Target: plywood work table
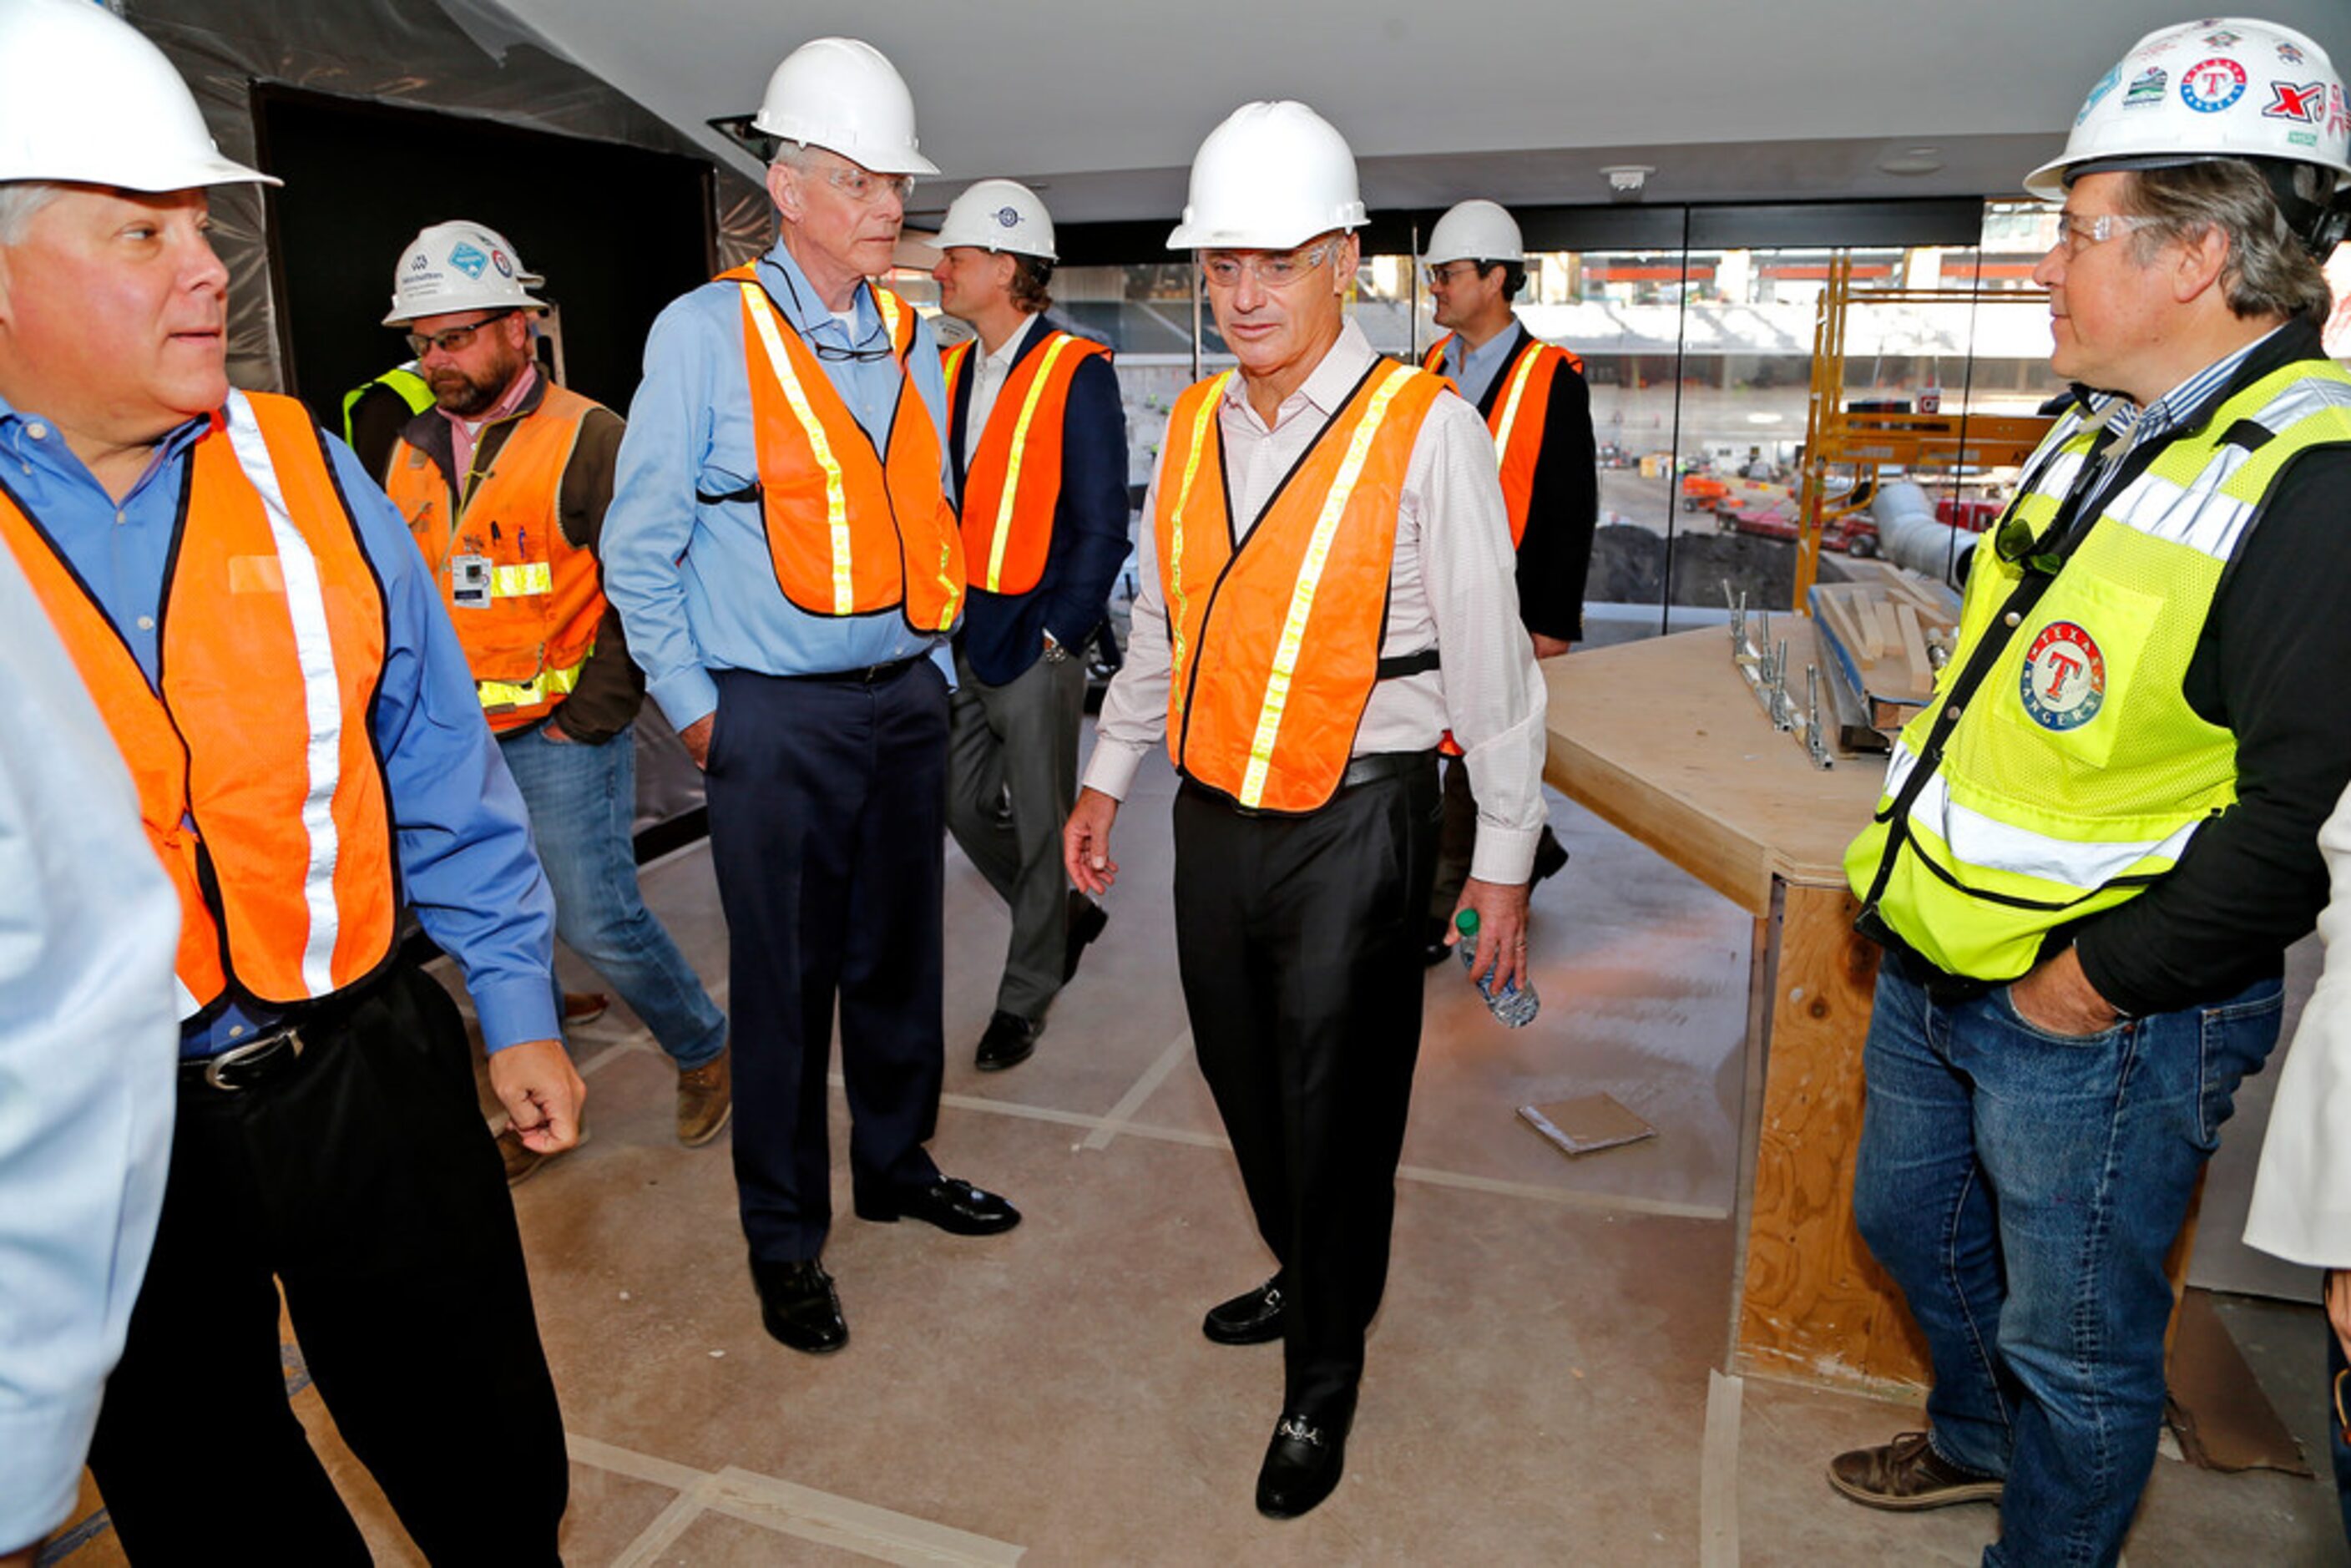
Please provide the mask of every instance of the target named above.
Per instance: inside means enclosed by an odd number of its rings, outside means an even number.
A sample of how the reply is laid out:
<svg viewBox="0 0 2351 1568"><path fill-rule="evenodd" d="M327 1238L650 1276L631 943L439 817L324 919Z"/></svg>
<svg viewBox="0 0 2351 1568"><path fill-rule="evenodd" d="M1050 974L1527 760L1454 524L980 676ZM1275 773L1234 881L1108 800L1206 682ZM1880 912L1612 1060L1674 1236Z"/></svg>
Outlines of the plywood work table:
<svg viewBox="0 0 2351 1568"><path fill-rule="evenodd" d="M1547 782L1745 908L1755 919L1737 1211L1738 1251L1728 1361L1731 1369L1842 1385L1917 1386L1928 1379L1924 1344L1893 1286L1868 1254L1851 1218L1852 1176L1862 1115L1862 1051L1870 1014L1878 950L1851 932L1855 906L1841 870L1843 852L1874 809L1884 764L1867 757L1818 770L1795 737L1775 731L1732 662L1727 629L1716 627L1550 660ZM1791 667L1800 676L1812 641L1809 623L1790 616Z"/></svg>

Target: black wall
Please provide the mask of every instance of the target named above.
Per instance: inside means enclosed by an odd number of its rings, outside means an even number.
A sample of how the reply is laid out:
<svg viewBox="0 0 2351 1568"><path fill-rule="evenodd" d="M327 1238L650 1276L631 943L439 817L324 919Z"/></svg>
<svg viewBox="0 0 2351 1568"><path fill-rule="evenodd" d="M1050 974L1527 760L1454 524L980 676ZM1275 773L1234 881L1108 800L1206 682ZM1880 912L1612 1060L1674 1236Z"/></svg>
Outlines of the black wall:
<svg viewBox="0 0 2351 1568"><path fill-rule="evenodd" d="M259 83L253 97L260 166L286 182L269 193L270 251L288 387L331 429L340 430L342 394L409 354L398 333L379 325L389 306L392 276L408 240L427 225L458 217L503 233L528 267L549 280L539 295L561 308L569 385L624 413L640 375L644 336L662 308L716 271L711 166L700 159L521 129L472 117L402 109Z"/></svg>

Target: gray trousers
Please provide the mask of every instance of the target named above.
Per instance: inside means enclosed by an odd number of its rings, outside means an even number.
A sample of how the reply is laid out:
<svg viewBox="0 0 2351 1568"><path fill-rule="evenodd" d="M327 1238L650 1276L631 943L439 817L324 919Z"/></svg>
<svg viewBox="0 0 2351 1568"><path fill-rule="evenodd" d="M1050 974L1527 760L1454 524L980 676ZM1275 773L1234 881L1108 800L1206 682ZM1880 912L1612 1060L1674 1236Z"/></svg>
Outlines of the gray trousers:
<svg viewBox="0 0 2351 1568"><path fill-rule="evenodd" d="M1067 942L1069 885L1061 859L1061 831L1075 800L1079 737L1083 719L1086 665L1079 657L1054 664L1041 658L1009 684L997 687L979 683L958 653L958 683L950 711L948 825L957 843L1010 909L1011 933L995 1008L1025 1019L1040 1019L1062 984Z"/></svg>

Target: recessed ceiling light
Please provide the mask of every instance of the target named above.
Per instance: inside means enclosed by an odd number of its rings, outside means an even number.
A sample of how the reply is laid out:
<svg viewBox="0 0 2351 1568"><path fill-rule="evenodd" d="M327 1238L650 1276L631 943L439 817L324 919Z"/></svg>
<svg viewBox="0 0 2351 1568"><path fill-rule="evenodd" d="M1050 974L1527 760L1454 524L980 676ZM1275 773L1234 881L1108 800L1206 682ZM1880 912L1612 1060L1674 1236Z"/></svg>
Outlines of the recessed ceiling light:
<svg viewBox="0 0 2351 1568"><path fill-rule="evenodd" d="M1945 165L1938 148L1931 146L1912 146L1887 152L1877 160L1876 166L1880 171L1890 174L1913 176L1929 174L1941 171Z"/></svg>

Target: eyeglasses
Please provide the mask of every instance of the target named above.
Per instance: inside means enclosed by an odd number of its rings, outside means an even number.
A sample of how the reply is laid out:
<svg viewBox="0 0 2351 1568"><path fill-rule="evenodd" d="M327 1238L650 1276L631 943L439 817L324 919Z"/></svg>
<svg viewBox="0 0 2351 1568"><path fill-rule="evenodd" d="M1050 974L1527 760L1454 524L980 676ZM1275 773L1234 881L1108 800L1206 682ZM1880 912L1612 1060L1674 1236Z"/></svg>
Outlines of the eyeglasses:
<svg viewBox="0 0 2351 1568"><path fill-rule="evenodd" d="M517 307L499 310L471 324L447 329L431 334L407 333L404 339L413 354L420 360L434 349L448 354L459 353L470 347L475 336L482 329L516 313Z"/></svg>
<svg viewBox="0 0 2351 1568"><path fill-rule="evenodd" d="M2057 246L2064 247L2070 257L2091 245L2102 243L2120 233L2128 232L2167 221L2154 216L2105 214L2086 217L2070 211L2060 211L2057 216Z"/></svg>
<svg viewBox="0 0 2351 1568"><path fill-rule="evenodd" d="M1469 267L1475 270L1477 263L1465 260L1425 267L1424 272L1426 283L1433 287L1446 286L1459 268Z"/></svg>
<svg viewBox="0 0 2351 1568"><path fill-rule="evenodd" d="M894 195L903 206L910 198L916 183L913 176L877 174L861 168L833 165L824 167L821 172L827 183L861 205L879 204L887 195Z"/></svg>
<svg viewBox="0 0 2351 1568"><path fill-rule="evenodd" d="M1214 253L1202 256L1202 272L1210 285L1223 288L1237 287L1245 273L1254 277L1263 287L1281 290L1320 268L1330 258L1340 241L1335 237L1287 252L1269 254Z"/></svg>

